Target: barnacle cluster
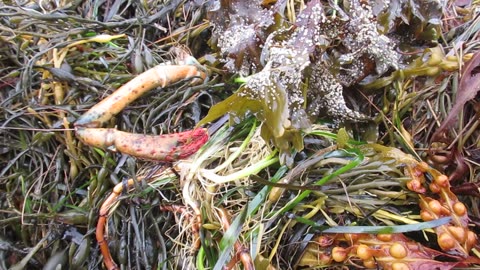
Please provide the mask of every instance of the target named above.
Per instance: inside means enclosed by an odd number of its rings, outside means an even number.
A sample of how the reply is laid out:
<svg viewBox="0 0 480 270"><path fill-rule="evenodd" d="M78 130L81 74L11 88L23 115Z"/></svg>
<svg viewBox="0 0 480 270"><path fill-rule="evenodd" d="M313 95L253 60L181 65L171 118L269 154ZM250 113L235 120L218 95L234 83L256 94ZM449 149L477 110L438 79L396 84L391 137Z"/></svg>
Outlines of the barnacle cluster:
<svg viewBox="0 0 480 270"><path fill-rule="evenodd" d="M228 68L237 67L238 72L243 73L247 70L258 70L239 91L237 96L261 103L261 112L253 111L264 122L263 133L265 139L272 140L280 150L282 156L290 160L291 140L299 137L300 131L309 129L312 119L319 116L331 118L338 123L348 120L365 121L368 117L347 107L344 97L344 86L351 86L372 73L383 74L389 67L398 68L400 57L394 50L394 43L386 36L378 32L374 16L370 7L355 0L345 1L343 9L337 6L331 7L317 0L310 1L297 17L293 26L285 22L277 22L285 7L286 1L278 1L271 9L263 8L259 11L260 3L252 4L248 7L243 6L239 9L239 1L230 1L230 5L240 11L223 15L229 18L228 25L234 19L239 25L229 27L215 15L212 20L215 27L214 34L219 37L217 44L226 58ZM271 15L269 19L252 16L253 14ZM304 145L297 145L295 150L300 150Z"/></svg>
<svg viewBox="0 0 480 270"><path fill-rule="evenodd" d="M282 136L286 128L295 128L299 129L308 128L310 124L303 108L304 101L304 94L302 90L302 75L297 71L303 71L310 62L307 54L298 53L294 48L283 47L273 47L270 51L272 59L268 61L262 71L253 75L242 90L240 95L253 99L260 99L266 104L265 113L265 118L274 121L265 123L270 126L274 136ZM268 116L272 113L272 117Z"/></svg>
<svg viewBox="0 0 480 270"><path fill-rule="evenodd" d="M209 11L209 19L214 26L212 38L212 44L218 47L222 56L222 60L226 69L231 72L237 72L243 75L247 75L257 71L261 68L260 59L261 48L268 32L266 29L274 24L273 15L273 11L262 8L259 1L251 1L231 0L229 1L218 1Z"/></svg>
<svg viewBox="0 0 480 270"><path fill-rule="evenodd" d="M309 79L309 89L307 96L309 101L307 110L311 116L319 116L324 113L333 117L348 120L361 120L368 119L368 117L356 111L354 111L347 107L346 103L343 96L343 86L335 78L333 74L328 71L325 67L318 65L311 68L311 73Z"/></svg>
<svg viewBox="0 0 480 270"><path fill-rule="evenodd" d="M376 65L376 72L379 74L383 74L390 66L398 70L399 66L400 55L394 51L394 44L387 36L379 34L377 29L377 25L374 21L374 18L371 6L367 5L362 5L357 1L350 1L350 7L347 12L349 20L346 25L345 36L342 41L343 45L348 49L349 53L341 55L338 59L342 62L353 62L354 59L362 57L364 55L374 60Z"/></svg>

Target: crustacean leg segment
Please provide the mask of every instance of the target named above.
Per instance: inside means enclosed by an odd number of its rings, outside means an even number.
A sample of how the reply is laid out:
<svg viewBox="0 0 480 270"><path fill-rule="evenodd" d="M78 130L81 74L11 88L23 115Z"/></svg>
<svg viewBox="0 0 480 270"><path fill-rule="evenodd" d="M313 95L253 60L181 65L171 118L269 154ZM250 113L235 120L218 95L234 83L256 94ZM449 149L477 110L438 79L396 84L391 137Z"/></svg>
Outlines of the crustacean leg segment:
<svg viewBox="0 0 480 270"><path fill-rule="evenodd" d="M196 152L208 139L209 135L206 129L201 128L190 131L165 135L153 136L139 134L135 134L119 131L113 128L100 128L103 123L107 121L139 97L150 90L157 87L164 87L185 79L192 79L191 84L201 83L206 78L206 74L193 57L187 57L185 65L159 65L141 74L118 89L112 94L94 106L79 118L74 124L77 137L84 143L96 147L113 149L127 154L145 159L170 162L185 158Z"/></svg>

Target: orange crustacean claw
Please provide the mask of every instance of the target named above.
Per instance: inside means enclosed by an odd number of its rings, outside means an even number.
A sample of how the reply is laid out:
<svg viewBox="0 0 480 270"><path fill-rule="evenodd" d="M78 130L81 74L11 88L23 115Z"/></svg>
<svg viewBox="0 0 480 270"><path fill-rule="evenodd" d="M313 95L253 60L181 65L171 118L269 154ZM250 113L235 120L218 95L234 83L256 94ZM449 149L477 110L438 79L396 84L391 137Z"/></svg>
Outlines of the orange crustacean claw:
<svg viewBox="0 0 480 270"><path fill-rule="evenodd" d="M135 134L121 131L111 128L88 128L86 129L78 129L77 134L82 142L88 145L102 148L106 148L137 157L148 160L153 160L167 162L172 162L186 158L195 153L202 146L207 142L209 137L207 129L201 128L183 132L156 136L152 135Z"/></svg>
<svg viewBox="0 0 480 270"><path fill-rule="evenodd" d="M206 129L197 129L190 131L165 135L153 136L137 134L132 134L111 128L107 129L100 128L100 126L142 95L152 89L158 87L163 87L185 79L192 79L191 83L196 84L201 82L206 78L206 74L195 59L190 56L184 61L188 64L182 65L158 65L144 72L121 87L109 96L94 106L79 118L75 123L76 136L84 143L93 146L103 148L107 148L145 159L171 162L185 158L196 152L209 138L208 133Z"/></svg>

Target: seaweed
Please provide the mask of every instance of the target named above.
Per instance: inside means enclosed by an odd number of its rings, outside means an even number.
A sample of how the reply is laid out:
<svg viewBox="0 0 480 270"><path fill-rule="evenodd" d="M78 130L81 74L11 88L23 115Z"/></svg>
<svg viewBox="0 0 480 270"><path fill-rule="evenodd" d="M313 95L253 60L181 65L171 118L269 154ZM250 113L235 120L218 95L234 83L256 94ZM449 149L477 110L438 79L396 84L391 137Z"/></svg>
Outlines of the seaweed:
<svg viewBox="0 0 480 270"><path fill-rule="evenodd" d="M231 99L222 101L230 105L219 104L211 109L208 120L230 112L236 116L241 115L232 104L238 102L235 98L243 98L242 104L248 103L245 98L258 105L247 107L259 110L249 110L263 121L262 134L267 141L273 141L274 145L279 148L282 162L292 165L294 154L303 149L301 132L310 129L311 119L319 116L323 112L340 123L347 120L360 121L367 121L369 117L348 108L343 96L343 87L352 85L373 72L366 69L374 66L378 75L382 75L391 67L395 69L399 68L400 55L393 50L394 44L388 37L379 33L376 28L371 8L354 0L343 10L329 7L327 11L320 1L310 1L300 13L292 26L278 29L270 33L263 44L261 56L263 67L260 71L249 76L246 82ZM235 33L242 37L250 36L222 25L215 34L229 40L229 45L224 50L235 47L231 43L237 41L239 47L249 43L231 37L231 33ZM252 15L256 12L266 12L279 6L281 1L267 11L258 4L249 6ZM243 59L247 62L249 58L236 53L236 60ZM331 11L337 11L343 16L341 17L326 14ZM241 21L255 21L246 15ZM233 15L238 20L242 12ZM222 42L218 42L218 46L226 45ZM369 59L364 63L363 59Z"/></svg>

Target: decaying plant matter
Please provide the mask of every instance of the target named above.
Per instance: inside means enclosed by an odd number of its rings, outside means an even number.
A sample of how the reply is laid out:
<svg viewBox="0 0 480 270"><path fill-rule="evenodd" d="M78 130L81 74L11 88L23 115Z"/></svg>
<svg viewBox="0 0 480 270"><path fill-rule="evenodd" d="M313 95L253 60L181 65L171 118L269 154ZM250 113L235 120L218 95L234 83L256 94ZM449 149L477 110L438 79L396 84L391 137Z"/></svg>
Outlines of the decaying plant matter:
<svg viewBox="0 0 480 270"><path fill-rule="evenodd" d="M431 269L474 268L479 266L480 128L478 101L478 68L480 61L478 41L479 1L355 0L286 0L122 1L79 1L1 2L0 13L0 269L301 269L308 268Z"/></svg>

